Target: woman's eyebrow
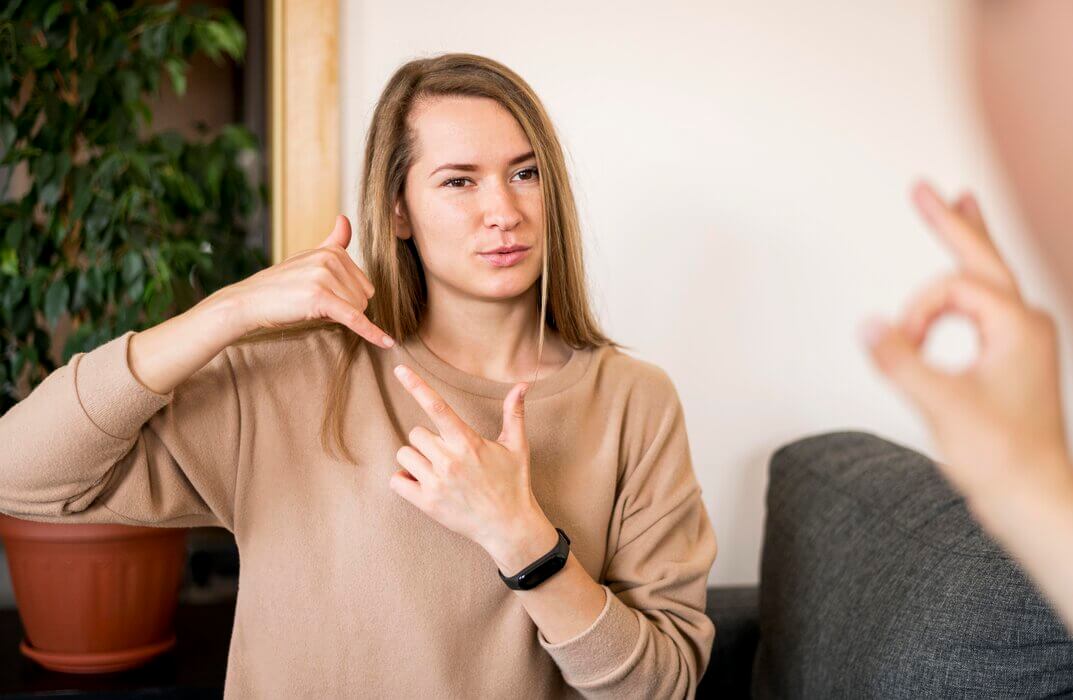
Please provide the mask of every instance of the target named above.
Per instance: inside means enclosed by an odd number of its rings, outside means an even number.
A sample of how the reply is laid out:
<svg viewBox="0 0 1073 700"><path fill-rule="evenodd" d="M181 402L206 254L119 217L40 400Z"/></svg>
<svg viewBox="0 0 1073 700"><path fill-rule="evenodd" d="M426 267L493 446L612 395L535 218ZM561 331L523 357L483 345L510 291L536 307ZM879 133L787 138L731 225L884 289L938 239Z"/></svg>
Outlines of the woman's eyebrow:
<svg viewBox="0 0 1073 700"><path fill-rule="evenodd" d="M460 163L448 163L439 166L429 173L429 177L442 170L456 170L472 172L478 170L477 165ZM534 151L529 151L510 160L507 165L512 166L531 159L535 157Z"/></svg>

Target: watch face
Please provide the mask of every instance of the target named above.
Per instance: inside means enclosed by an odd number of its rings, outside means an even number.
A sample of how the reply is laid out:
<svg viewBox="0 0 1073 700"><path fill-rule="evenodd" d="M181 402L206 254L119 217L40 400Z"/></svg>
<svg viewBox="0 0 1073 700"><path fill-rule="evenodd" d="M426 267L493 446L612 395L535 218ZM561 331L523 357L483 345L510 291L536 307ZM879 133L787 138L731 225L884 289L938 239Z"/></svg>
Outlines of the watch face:
<svg viewBox="0 0 1073 700"><path fill-rule="evenodd" d="M511 578L506 577L499 571L500 576L509 587L516 590L527 590L535 587L562 569L568 560L570 540L561 529L556 528L560 535L560 539L555 548L528 567Z"/></svg>
<svg viewBox="0 0 1073 700"><path fill-rule="evenodd" d="M517 582L521 589L525 590L533 588L563 568L566 562L567 558L558 554L545 561L532 571L522 574L517 577Z"/></svg>

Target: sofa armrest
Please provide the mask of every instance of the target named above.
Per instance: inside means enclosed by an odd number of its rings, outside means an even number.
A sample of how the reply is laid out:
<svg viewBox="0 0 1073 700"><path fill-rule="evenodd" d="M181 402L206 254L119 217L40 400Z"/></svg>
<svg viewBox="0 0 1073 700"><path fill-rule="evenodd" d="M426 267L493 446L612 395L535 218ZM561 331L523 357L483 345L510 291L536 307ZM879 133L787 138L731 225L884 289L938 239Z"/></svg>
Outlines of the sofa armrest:
<svg viewBox="0 0 1073 700"><path fill-rule="evenodd" d="M755 663L754 695L759 698L841 698L994 698L1063 696L1073 691L1073 639L1024 574L973 520L962 498L949 487L928 457L864 432L821 434L781 448L771 460L761 572L760 620L761 640Z"/></svg>
<svg viewBox="0 0 1073 700"><path fill-rule="evenodd" d="M715 624L716 633L711 660L698 688L697 697L749 698L753 662L759 639L759 588L755 586L718 586L708 588L706 612Z"/></svg>

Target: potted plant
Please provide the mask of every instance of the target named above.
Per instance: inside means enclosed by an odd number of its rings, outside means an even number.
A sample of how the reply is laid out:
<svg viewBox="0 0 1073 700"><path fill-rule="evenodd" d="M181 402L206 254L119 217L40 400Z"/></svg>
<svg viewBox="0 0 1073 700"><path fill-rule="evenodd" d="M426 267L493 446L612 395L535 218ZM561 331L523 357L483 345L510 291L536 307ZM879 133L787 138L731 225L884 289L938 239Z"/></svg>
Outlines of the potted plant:
<svg viewBox="0 0 1073 700"><path fill-rule="evenodd" d="M258 146L250 133L236 124L191 140L175 132L152 133L149 100L167 79L177 94L184 93L190 57L202 52L215 60L242 60L246 36L233 17L221 9L181 8L175 3L10 0L0 11L0 415L6 412L61 363L127 331L155 325L221 287L248 276L268 263L262 250L246 245L246 223L264 194L241 164ZM24 521L4 516L0 528L7 549L17 603L27 636L22 651L54 669L79 672L118 670L142 663L172 644L171 624L185 560L184 530L104 525L67 525Z"/></svg>

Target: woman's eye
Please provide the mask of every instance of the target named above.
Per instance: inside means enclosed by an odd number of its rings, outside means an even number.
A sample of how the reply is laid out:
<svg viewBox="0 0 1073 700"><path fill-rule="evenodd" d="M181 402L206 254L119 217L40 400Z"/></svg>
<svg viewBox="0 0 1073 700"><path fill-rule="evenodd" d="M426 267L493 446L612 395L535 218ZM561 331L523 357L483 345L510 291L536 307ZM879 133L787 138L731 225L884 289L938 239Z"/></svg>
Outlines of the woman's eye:
<svg viewBox="0 0 1073 700"><path fill-rule="evenodd" d="M444 181L443 185L448 187L455 188L461 186L469 179L467 178L452 178ZM453 183L462 183L457 185Z"/></svg>
<svg viewBox="0 0 1073 700"><path fill-rule="evenodd" d="M520 171L516 174L520 176L528 174L528 177L521 177L520 179L524 181L528 181L535 180L539 175L537 167L531 167Z"/></svg>

